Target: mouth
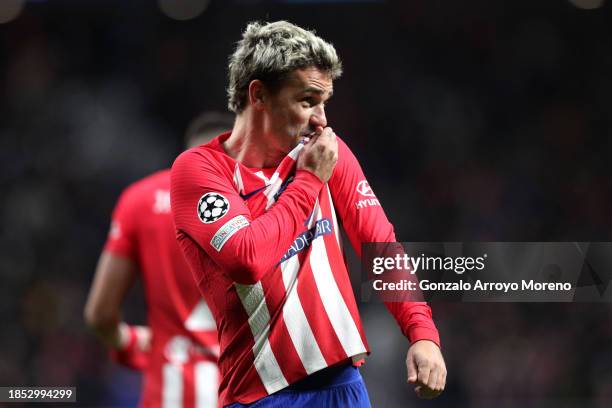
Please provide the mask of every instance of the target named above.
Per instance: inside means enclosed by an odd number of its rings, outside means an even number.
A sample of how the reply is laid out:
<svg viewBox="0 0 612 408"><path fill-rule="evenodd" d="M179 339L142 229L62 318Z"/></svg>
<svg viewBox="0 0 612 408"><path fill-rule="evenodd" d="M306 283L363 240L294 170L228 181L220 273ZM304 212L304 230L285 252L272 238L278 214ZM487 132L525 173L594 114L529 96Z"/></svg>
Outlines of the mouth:
<svg viewBox="0 0 612 408"><path fill-rule="evenodd" d="M301 137L308 138L312 138L314 135L315 137L316 131L314 130L308 133L303 133L302 132Z"/></svg>

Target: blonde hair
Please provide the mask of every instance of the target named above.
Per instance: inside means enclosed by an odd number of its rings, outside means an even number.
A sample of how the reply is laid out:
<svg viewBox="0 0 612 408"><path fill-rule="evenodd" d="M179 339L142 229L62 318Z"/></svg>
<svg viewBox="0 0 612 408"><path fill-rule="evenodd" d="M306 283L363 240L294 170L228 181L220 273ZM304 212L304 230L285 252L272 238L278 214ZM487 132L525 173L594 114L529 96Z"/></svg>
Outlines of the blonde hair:
<svg viewBox="0 0 612 408"><path fill-rule="evenodd" d="M339 77L342 73L342 65L333 46L319 37L312 31L307 30L285 21L279 21L263 24L257 22L249 23L229 60L228 108L237 114L241 113L246 107L248 87L252 80L258 79L268 86L273 88L278 86L285 77L295 70L313 66L329 74L333 80Z"/></svg>

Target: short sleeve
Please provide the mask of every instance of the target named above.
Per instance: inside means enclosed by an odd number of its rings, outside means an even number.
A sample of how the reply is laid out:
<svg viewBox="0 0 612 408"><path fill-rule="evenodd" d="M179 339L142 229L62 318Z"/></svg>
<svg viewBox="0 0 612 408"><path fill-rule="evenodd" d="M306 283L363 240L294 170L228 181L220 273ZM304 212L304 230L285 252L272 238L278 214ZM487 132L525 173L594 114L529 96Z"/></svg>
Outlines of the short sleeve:
<svg viewBox="0 0 612 408"><path fill-rule="evenodd" d="M130 187L123 191L112 213L110 228L104 248L104 250L136 261L137 236L136 231L136 219L137 211L135 211L137 197L133 188Z"/></svg>

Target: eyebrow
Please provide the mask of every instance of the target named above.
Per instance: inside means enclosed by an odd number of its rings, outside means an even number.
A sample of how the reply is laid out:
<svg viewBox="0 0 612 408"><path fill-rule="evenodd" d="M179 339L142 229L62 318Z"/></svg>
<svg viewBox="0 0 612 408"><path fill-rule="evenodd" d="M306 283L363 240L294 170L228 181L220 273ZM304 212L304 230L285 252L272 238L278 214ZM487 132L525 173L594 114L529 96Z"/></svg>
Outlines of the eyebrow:
<svg viewBox="0 0 612 408"><path fill-rule="evenodd" d="M308 87L301 92L303 93L313 93L321 95L325 93L325 91L319 88L313 87ZM333 91L332 89L329 93L328 98L331 98L333 95Z"/></svg>

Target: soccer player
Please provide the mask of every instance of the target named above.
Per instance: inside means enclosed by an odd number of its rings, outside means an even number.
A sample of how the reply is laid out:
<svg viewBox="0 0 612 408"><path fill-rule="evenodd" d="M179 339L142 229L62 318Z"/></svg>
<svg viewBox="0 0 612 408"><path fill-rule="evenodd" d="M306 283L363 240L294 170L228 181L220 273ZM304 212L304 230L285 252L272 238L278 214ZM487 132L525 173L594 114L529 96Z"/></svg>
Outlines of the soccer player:
<svg viewBox="0 0 612 408"><path fill-rule="evenodd" d="M178 246L170 209L170 170L166 169L155 173L129 186L122 194L113 213L111 228L97 267L94 280L85 309L85 320L104 344L111 348L113 357L123 364L143 371L142 407L217 407L219 379L217 361L219 351L215 322L207 305L199 293L191 273ZM212 136L233 127L233 117L229 114L205 113L194 120L187 130L186 140L190 148L208 141ZM120 309L128 290L137 276L142 279L145 292L148 326L131 326L120 320Z"/></svg>
<svg viewBox="0 0 612 408"><path fill-rule="evenodd" d="M366 389L357 368L369 351L343 257L339 228L341 224L359 255L361 242L396 242L393 229L377 200L363 200L372 194L356 157L327 124L325 105L333 93L333 80L341 75L341 65L334 47L311 32L284 21L265 24L250 23L229 62L229 108L236 113L235 127L207 144L181 154L174 163L171 176L171 201L179 242L220 329L220 399L223 406L237 407L257 401L256 407L300 407L305 406L370 407ZM407 356L408 379L420 397L435 397L444 389L446 371L430 309L425 303L386 303L410 343Z"/></svg>

